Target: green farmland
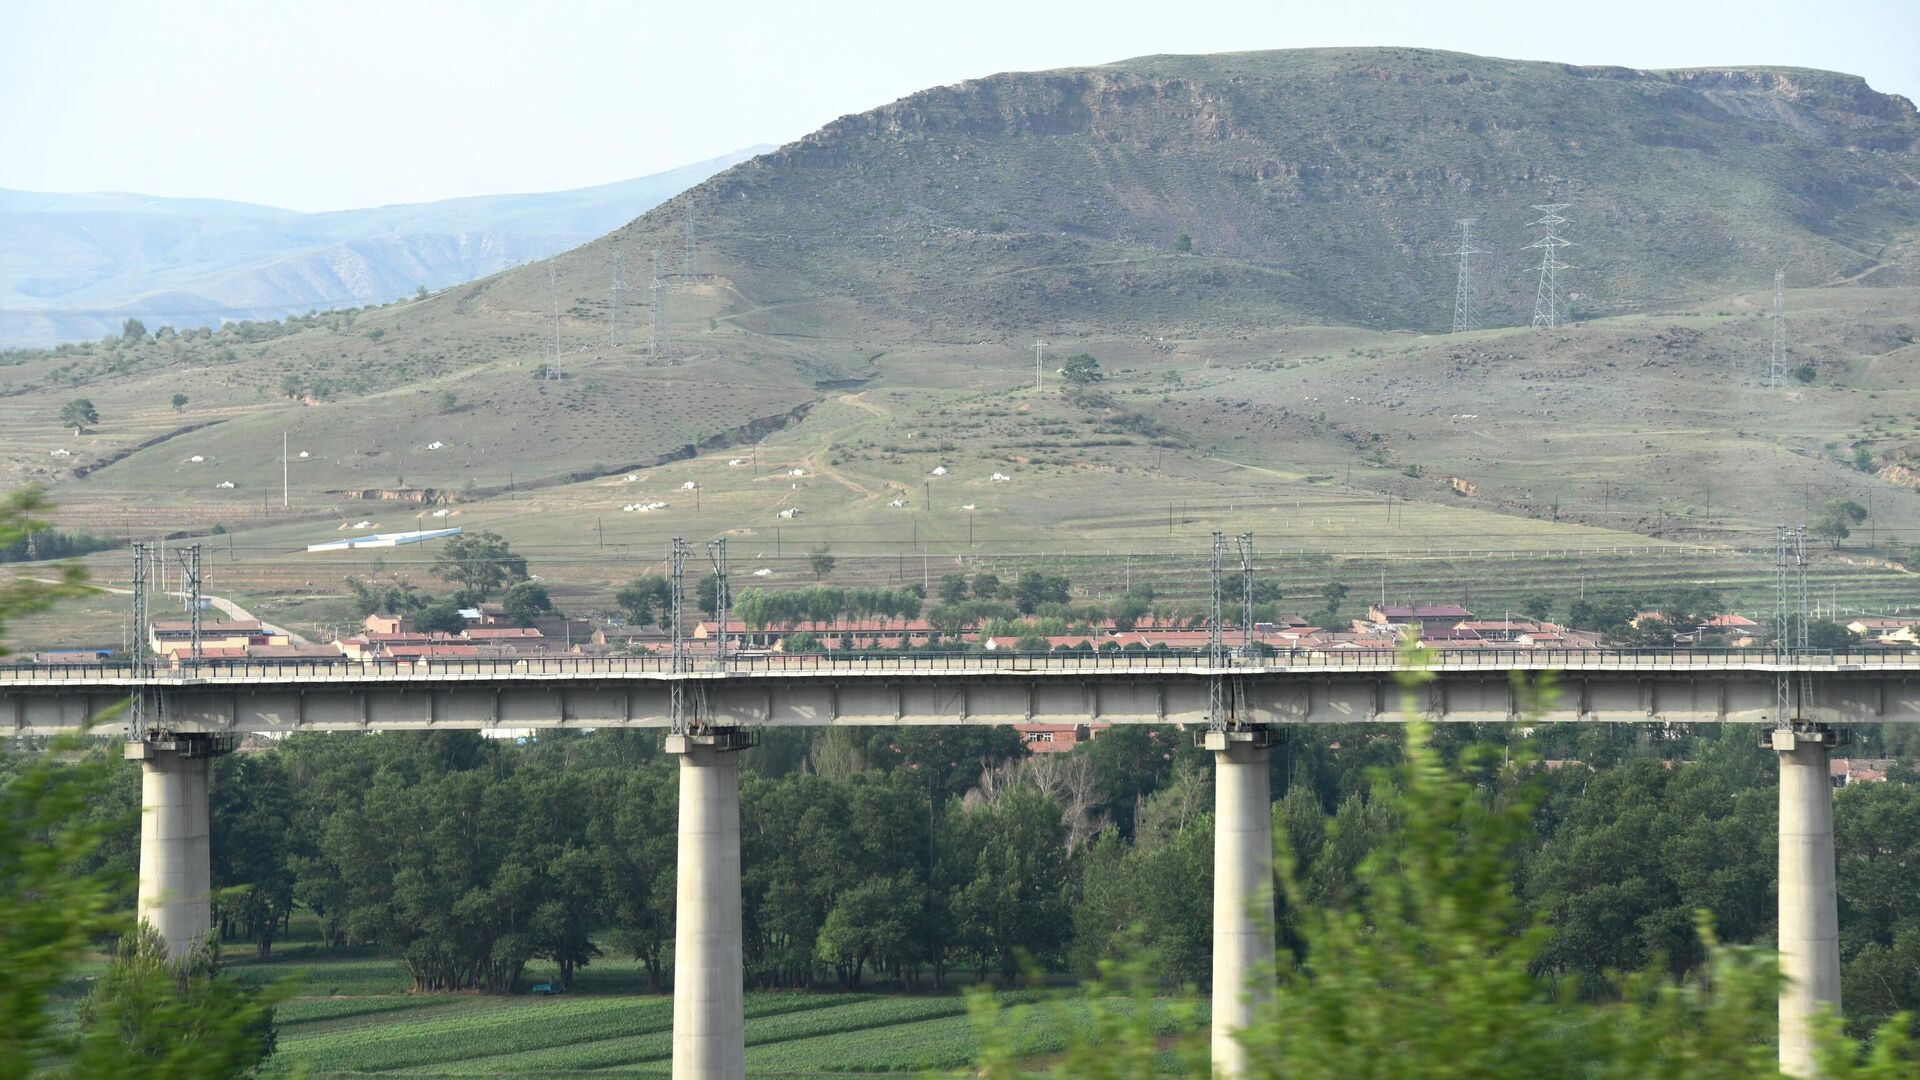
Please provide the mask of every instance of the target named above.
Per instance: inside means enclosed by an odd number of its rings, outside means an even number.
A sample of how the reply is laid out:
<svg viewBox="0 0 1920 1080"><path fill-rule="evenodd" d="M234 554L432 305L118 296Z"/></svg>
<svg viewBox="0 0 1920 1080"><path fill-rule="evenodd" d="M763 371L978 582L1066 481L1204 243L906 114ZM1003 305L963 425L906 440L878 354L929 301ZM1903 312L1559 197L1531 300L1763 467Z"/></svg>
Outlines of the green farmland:
<svg viewBox="0 0 1920 1080"><path fill-rule="evenodd" d="M411 994L404 964L390 958L322 954L309 925L296 919L293 937L270 962L256 962L243 945L232 950L228 969L246 982L281 985L291 994L277 1009L278 1049L267 1075L316 1078L373 1075L464 1077L529 1077L587 1073L597 1076L666 1077L671 1067L672 998L645 992L645 972L634 963L604 958L578 974L575 992L563 996L444 994ZM776 1077L864 1077L963 1069L981 1054L980 1019L970 1016L967 995L953 991L913 995L821 992L754 992L747 996L747 1063L750 1075ZM998 995L1004 1010L988 1021L1018 1056L1040 1060L1065 1048L1069 1035L1091 1023L1090 1003L1081 998L1013 992ZM1168 1037L1205 1023L1205 1004L1186 1006L1156 1005L1155 1027ZM535 965L522 981L528 986L555 975Z"/></svg>

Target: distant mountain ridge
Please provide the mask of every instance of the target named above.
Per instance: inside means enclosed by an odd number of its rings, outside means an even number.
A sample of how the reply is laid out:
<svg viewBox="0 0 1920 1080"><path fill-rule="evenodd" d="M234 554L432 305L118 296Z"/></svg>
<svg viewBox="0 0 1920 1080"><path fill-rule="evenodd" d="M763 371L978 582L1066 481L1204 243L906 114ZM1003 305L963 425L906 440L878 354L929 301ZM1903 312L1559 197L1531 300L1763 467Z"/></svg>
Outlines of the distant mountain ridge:
<svg viewBox="0 0 1920 1080"><path fill-rule="evenodd" d="M1654 71L1501 59L1419 49L1360 48L1145 57L1097 67L999 74L926 90L852 116L717 176L686 194L739 249L711 255L748 297L859 296L862 315L945 335L1079 326L1178 334L1237 323L1324 322L1382 328L1444 329L1451 314L1459 218L1476 217L1482 297L1491 324L1525 322L1532 303L1536 203L1567 203L1571 301L1580 316L1616 314L1764 281L1784 267L1789 287L1845 282L1890 285L1920 280L1920 116L1911 102L1844 73L1777 67L1724 67ZM647 217L616 238L643 246L671 226L672 213ZM773 311L783 332L839 332L797 325L809 312L786 303Z"/></svg>
<svg viewBox="0 0 1920 1080"><path fill-rule="evenodd" d="M619 227L668 198L770 147L754 147L646 177L569 191L472 197L320 213L304 213L248 203L207 199L175 199L127 193L59 194L0 189L0 348L89 339L114 331L130 315L156 327L206 325L230 319L269 319L313 309L386 302L415 290L457 284L570 248Z"/></svg>

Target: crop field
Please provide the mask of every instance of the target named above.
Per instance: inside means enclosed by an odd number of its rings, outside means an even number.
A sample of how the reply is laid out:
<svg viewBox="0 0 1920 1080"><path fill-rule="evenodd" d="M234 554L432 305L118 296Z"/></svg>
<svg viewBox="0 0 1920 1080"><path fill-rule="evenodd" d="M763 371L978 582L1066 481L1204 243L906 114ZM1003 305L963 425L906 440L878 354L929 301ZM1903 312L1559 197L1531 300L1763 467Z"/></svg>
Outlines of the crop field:
<svg viewBox="0 0 1920 1080"><path fill-rule="evenodd" d="M301 912L269 961L257 961L243 942L228 945L227 971L251 985L274 986L289 995L276 1009L278 1045L268 1076L349 1077L371 1075L470 1077L538 1077L590 1072L597 1076L665 1077L671 1061L672 997L646 991L644 970L631 961L605 956L577 972L574 993L556 996L413 993L401 961L351 950L322 950L311 917ZM964 992L750 992L746 998L748 1070L755 1077L864 1077L960 1069L977 1060L982 1033ZM1038 1058L1061 1051L1072 1032L1089 1030L1093 1005L1075 989L998 992L999 1009L989 1020L999 1040L1020 1056ZM1168 1000L1153 1002L1150 1022L1164 1037L1205 1027L1205 1003ZM523 986L557 977L551 967L537 962L522 977ZM1114 999L1105 1008L1123 1013L1137 1005Z"/></svg>

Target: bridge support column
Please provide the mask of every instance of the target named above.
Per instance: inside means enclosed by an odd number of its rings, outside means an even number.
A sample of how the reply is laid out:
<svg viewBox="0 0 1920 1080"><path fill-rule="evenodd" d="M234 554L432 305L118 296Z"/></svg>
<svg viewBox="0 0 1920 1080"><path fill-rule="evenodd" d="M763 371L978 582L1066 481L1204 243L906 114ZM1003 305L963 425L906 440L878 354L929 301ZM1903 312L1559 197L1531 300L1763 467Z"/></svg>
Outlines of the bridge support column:
<svg viewBox="0 0 1920 1080"><path fill-rule="evenodd" d="M672 1074L674 1080L743 1080L745 1073L738 766L738 751L752 744L743 732L724 729L708 733L668 735L664 749L680 758Z"/></svg>
<svg viewBox="0 0 1920 1080"><path fill-rule="evenodd" d="M1245 1074L1245 1051L1233 1032L1250 1027L1259 1009L1272 998L1274 979L1274 910L1269 756L1274 733L1264 728L1207 731L1201 735L1201 746L1215 754L1216 783L1211 1038L1213 1076L1218 1080L1234 1080Z"/></svg>
<svg viewBox="0 0 1920 1080"><path fill-rule="evenodd" d="M178 734L129 743L124 756L142 764L142 806L137 905L138 919L157 929L171 958L180 958L211 933L209 775L211 759L231 747L230 737L200 734Z"/></svg>
<svg viewBox="0 0 1920 1080"><path fill-rule="evenodd" d="M1789 1076L1808 1078L1817 1076L1811 1025L1816 1010L1823 1002L1837 1011L1841 1005L1830 751L1841 743L1836 732L1825 725L1799 723L1771 731L1768 745L1778 753L1780 764L1778 844L1778 943L1782 973L1787 981L1779 996L1779 1068Z"/></svg>

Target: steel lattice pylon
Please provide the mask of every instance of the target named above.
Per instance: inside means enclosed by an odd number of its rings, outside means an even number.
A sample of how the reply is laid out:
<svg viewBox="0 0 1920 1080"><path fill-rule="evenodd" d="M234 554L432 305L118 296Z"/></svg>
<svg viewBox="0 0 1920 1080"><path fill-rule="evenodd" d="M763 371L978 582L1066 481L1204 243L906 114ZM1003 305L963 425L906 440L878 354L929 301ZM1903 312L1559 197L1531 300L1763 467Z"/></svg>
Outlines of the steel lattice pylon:
<svg viewBox="0 0 1920 1080"><path fill-rule="evenodd" d="M1557 252L1564 247L1572 246L1572 242L1557 235L1555 229L1569 221L1558 212L1567 208L1571 204L1540 204L1532 207L1543 215L1529 225L1544 228L1544 235L1527 247L1543 249L1542 260L1537 269L1538 281L1535 305L1531 321L1533 327L1552 327L1560 325L1562 317L1558 272L1571 267L1559 259Z"/></svg>

